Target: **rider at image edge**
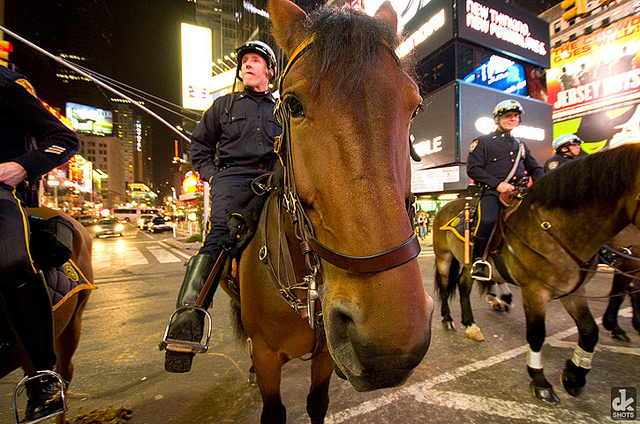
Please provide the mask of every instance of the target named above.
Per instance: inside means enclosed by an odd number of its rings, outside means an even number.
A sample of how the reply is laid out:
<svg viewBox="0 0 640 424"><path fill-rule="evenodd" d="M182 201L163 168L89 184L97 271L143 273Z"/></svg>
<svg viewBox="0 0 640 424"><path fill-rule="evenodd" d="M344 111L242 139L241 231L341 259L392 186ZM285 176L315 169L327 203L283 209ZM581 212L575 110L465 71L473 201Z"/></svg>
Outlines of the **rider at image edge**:
<svg viewBox="0 0 640 424"><path fill-rule="evenodd" d="M211 209L207 234L199 251L189 260L183 282L178 295L176 308L194 305L218 257L223 250L219 243L229 235L226 218L226 212L241 186L247 181L251 181L270 171L275 161L274 145L275 137L281 134L281 127L274 116L275 100L269 88L269 82L274 78L276 70L276 58L272 48L260 41L250 41L236 49L238 66L235 77L244 83L244 90L223 96L215 100L212 106L208 109L192 134L190 151L193 167L210 185ZM167 339L181 340L198 343L203 335L204 315L195 309L184 309L177 312L167 331ZM182 373L190 371L194 352L174 351L167 347L165 359L165 369L170 372ZM209 307L218 284L217 279L211 287L203 307Z"/></svg>
<svg viewBox="0 0 640 424"><path fill-rule="evenodd" d="M509 193L515 190L514 184L527 175L536 180L543 176L543 171L525 144L511 135L512 130L519 125L524 111L520 103L509 98L498 103L493 110L493 116L497 129L492 133L478 137L471 143L467 163L467 174L481 190L480 199L478 204L479 220L473 242L473 262L470 276L475 279L487 281L491 279L491 265L486 260L486 252L491 235L501 209L499 197L500 193ZM496 284L491 285L487 298L495 309L508 309L512 306L511 293L507 285L503 283L499 285L503 293L499 301L496 296Z"/></svg>
<svg viewBox="0 0 640 424"><path fill-rule="evenodd" d="M581 145L583 141L575 134L565 134L559 136L553 140L552 144L555 154L547 160L544 166L544 170L545 174L556 169L560 166L571 161L575 158L578 157L581 151Z"/></svg>
<svg viewBox="0 0 640 424"><path fill-rule="evenodd" d="M80 143L75 133L67 127L46 109L37 97L33 88L23 75L0 66L0 114L1 124L0 175L0 232L2 236L0 244L0 272L2 276L0 290L10 319L33 367L40 371L52 370L56 362L51 301L43 274L34 268L29 248L29 228L24 204L27 181L31 182L54 168L67 162L80 149ZM65 408L60 382L53 373L37 373L25 383L28 398L24 422L31 422L62 413Z"/></svg>

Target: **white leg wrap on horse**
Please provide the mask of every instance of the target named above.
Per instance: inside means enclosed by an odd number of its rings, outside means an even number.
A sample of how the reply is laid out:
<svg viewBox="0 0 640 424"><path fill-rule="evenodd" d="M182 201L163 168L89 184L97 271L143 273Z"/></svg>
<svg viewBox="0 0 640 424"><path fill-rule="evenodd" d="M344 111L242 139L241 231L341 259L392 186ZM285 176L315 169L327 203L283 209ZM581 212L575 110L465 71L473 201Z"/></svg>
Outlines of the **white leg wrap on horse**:
<svg viewBox="0 0 640 424"><path fill-rule="evenodd" d="M576 366L587 369L591 369L591 365L594 352L587 352L583 350L580 346L576 346L572 357L572 361Z"/></svg>
<svg viewBox="0 0 640 424"><path fill-rule="evenodd" d="M528 366L533 369L541 369L543 368L542 361L542 354L540 350L540 352L536 352L532 351L530 346L528 344L527 349L528 347L526 358L527 367Z"/></svg>

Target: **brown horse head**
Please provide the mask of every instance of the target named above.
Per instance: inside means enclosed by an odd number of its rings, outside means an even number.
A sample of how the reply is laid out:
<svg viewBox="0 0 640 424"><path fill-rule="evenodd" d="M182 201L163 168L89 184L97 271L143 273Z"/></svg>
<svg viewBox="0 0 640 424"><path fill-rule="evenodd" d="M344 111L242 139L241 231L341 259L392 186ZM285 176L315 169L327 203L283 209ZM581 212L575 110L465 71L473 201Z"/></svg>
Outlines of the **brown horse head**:
<svg viewBox="0 0 640 424"><path fill-rule="evenodd" d="M406 202L410 195L409 128L411 119L421 102L417 85L406 73L394 52L397 45L397 16L387 1L373 17L350 10L326 8L310 17L289 0L270 0L269 8L276 40L289 56L297 58L288 67L281 85L281 102L289 111L290 145L295 186L317 240L327 247L344 255L362 257L376 255L402 245L413 235L413 227L408 216ZM362 391L398 385L404 382L426 354L430 341L430 325L433 303L424 288L416 258L383 270L361 272L322 261L321 299L328 345L337 372L347 377L356 389ZM313 35L313 40L302 54L296 51L300 45Z"/></svg>

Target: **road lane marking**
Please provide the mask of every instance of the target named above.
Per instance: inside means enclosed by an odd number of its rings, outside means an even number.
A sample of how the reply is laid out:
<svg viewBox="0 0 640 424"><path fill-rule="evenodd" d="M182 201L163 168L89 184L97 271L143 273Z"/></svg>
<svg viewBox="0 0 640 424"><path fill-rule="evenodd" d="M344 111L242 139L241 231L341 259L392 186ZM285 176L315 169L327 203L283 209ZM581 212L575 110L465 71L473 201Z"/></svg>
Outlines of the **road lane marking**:
<svg viewBox="0 0 640 424"><path fill-rule="evenodd" d="M171 252L166 250L166 249L159 245L152 245L147 247L147 249L155 258L158 262L163 263L180 262L184 260L178 257Z"/></svg>
<svg viewBox="0 0 640 424"><path fill-rule="evenodd" d="M515 402L455 392L447 392L434 389L436 385L448 382L488 367L496 365L526 353L528 345L523 345L491 357L463 366L451 371L417 383L401 388L390 393L333 414L327 417L326 424L338 424L362 415L366 415L404 398L413 397L416 401L446 408L465 410L510 418L519 418L527 421L554 424L563 424L567 422L595 423L602 422L589 414L557 408L555 409L534 403ZM577 328L573 327L546 338L545 343L551 345L577 333ZM516 415L512 415L515 407L518 411ZM597 319L596 323L601 325L601 319ZM629 308L625 308L621 312L626 313ZM572 342L570 347L574 347L576 343Z"/></svg>

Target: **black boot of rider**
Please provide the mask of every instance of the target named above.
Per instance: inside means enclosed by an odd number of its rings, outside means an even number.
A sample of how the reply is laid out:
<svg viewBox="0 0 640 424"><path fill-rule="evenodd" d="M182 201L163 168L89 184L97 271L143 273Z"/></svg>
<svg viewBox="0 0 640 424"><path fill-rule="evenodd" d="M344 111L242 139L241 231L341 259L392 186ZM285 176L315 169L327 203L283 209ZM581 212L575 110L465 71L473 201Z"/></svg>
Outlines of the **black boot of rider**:
<svg viewBox="0 0 640 424"><path fill-rule="evenodd" d="M482 259L488 243L488 239L476 237L474 240L473 252L473 256L474 260L472 265L471 274L471 278L486 281L490 280L491 276L491 268L490 264L486 261Z"/></svg>
<svg viewBox="0 0 640 424"><path fill-rule="evenodd" d="M183 282L177 300L177 308L194 305L207 279L215 264L215 259L205 254L198 254L189 260ZM183 310L176 315L169 328L167 338L171 339L198 342L203 338L204 316L196 310ZM165 356L165 370L169 372L182 373L190 371L194 353L167 350ZM217 281L214 281L206 301L202 307L207 310L217 287Z"/></svg>
<svg viewBox="0 0 640 424"><path fill-rule="evenodd" d="M38 371L45 370L52 370L56 362L54 346L54 331L50 296L42 273L37 273L8 293L5 298L12 323L33 364ZM26 384L28 398L25 415L25 422L33 421L63 412L65 407L62 395L62 387L54 376L42 376L27 382Z"/></svg>

